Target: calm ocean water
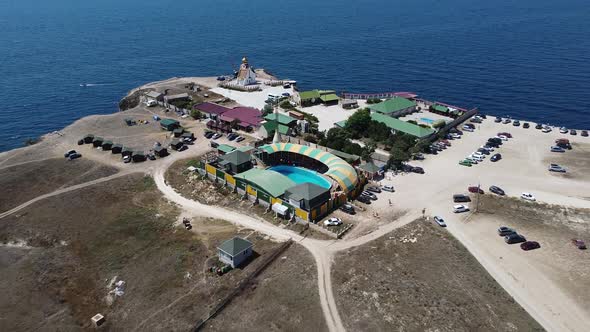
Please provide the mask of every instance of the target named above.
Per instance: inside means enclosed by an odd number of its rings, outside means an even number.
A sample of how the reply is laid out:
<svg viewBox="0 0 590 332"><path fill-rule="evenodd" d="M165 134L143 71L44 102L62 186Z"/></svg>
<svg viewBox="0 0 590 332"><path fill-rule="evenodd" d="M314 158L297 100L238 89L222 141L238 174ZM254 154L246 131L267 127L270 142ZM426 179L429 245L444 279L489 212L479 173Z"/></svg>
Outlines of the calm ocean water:
<svg viewBox="0 0 590 332"><path fill-rule="evenodd" d="M590 5L588 0L505 0L485 1L463 0L339 0L257 0L253 1L207 0L110 0L90 1L68 0L0 0L0 151L19 147L25 139L59 129L86 115L117 112L117 102L129 90L143 83L175 76L205 76L230 73L245 54L255 67L263 67L280 76L298 80L301 87L367 92L394 91L413 91L428 99L434 99L467 107L478 107L487 114L502 115L590 130ZM80 83L94 84L85 88L79 87Z"/></svg>

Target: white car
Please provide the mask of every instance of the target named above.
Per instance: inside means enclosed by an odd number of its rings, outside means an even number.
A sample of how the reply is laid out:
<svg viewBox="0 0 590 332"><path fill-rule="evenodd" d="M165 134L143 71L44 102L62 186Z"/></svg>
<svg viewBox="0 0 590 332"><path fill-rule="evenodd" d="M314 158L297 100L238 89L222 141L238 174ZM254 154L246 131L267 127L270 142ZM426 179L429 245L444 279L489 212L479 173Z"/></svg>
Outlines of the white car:
<svg viewBox="0 0 590 332"><path fill-rule="evenodd" d="M461 129L465 130L463 131L474 132L474 129L470 128L472 127L465 126Z"/></svg>
<svg viewBox="0 0 590 332"><path fill-rule="evenodd" d="M465 160L467 160L473 164L478 164L478 160L470 157L466 157Z"/></svg>
<svg viewBox="0 0 590 332"><path fill-rule="evenodd" d="M520 197L523 199L531 201L536 201L535 197L530 193L524 192L523 192Z"/></svg>
<svg viewBox="0 0 590 332"><path fill-rule="evenodd" d="M436 216L435 215L434 220L438 225L442 227L446 227L447 226L443 218L439 217L440 216Z"/></svg>
<svg viewBox="0 0 590 332"><path fill-rule="evenodd" d="M480 152L477 151L472 154L472 155L482 159L485 159L486 157L485 155Z"/></svg>
<svg viewBox="0 0 590 332"><path fill-rule="evenodd" d="M473 160L477 160L475 161L481 162L483 161L483 157L478 156L474 154L470 155L468 158L472 159Z"/></svg>
<svg viewBox="0 0 590 332"><path fill-rule="evenodd" d="M494 150L494 148L492 147L488 147L484 145L483 144L480 148L484 149L490 152L493 152Z"/></svg>
<svg viewBox="0 0 590 332"><path fill-rule="evenodd" d="M454 139L460 139L461 137L462 136L456 133L451 133L450 136Z"/></svg>
<svg viewBox="0 0 590 332"><path fill-rule="evenodd" d="M462 205L454 205L453 208L453 212L456 213L461 213L469 211L469 210L468 206L464 205L460 204Z"/></svg>
<svg viewBox="0 0 590 332"><path fill-rule="evenodd" d="M502 140L503 141L507 141L508 139L508 137L503 135L499 135L495 137L498 138Z"/></svg>
<svg viewBox="0 0 590 332"><path fill-rule="evenodd" d="M324 225L327 226L337 226L342 224L342 220L338 218L334 217L333 217L326 220L324 221Z"/></svg>
<svg viewBox="0 0 590 332"><path fill-rule="evenodd" d="M563 127L560 128L560 133L565 134L569 133L568 132L567 128Z"/></svg>
<svg viewBox="0 0 590 332"><path fill-rule="evenodd" d="M546 126L546 128L545 126L542 130L543 133L548 133L552 131L552 130L551 128Z"/></svg>

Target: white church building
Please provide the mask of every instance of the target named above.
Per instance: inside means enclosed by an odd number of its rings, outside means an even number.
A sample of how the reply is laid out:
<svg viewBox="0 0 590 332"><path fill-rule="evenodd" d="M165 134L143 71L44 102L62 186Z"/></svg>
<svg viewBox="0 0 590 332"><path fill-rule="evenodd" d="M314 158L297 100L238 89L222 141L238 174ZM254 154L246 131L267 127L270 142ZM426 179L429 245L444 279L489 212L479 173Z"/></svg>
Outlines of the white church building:
<svg viewBox="0 0 590 332"><path fill-rule="evenodd" d="M256 74L253 69L248 63L248 61L246 57L242 58L242 63L237 73L236 82L237 84L241 86L245 86L255 84L257 84L256 79Z"/></svg>

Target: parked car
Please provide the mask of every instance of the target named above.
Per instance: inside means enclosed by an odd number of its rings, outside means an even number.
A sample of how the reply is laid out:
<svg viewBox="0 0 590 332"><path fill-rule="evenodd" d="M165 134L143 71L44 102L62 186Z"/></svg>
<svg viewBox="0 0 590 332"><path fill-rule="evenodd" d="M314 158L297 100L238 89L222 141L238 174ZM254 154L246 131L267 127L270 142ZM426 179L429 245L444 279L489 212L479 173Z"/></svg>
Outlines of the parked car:
<svg viewBox="0 0 590 332"><path fill-rule="evenodd" d="M501 226L497 231L499 236L508 236L512 234L516 234L516 231L511 228L505 226Z"/></svg>
<svg viewBox="0 0 590 332"><path fill-rule="evenodd" d="M573 129L571 129L570 132L571 135L577 135L577 131Z"/></svg>
<svg viewBox="0 0 590 332"><path fill-rule="evenodd" d="M155 155L150 153L151 154L147 154L147 157L148 159L154 161L152 160L156 160L156 159Z"/></svg>
<svg viewBox="0 0 590 332"><path fill-rule="evenodd" d="M467 126L463 126L462 129L465 131L472 132L475 130L472 128Z"/></svg>
<svg viewBox="0 0 590 332"><path fill-rule="evenodd" d="M541 247L539 243L535 241L528 241L521 243L521 245L520 246L522 250L527 251L537 249Z"/></svg>
<svg viewBox="0 0 590 332"><path fill-rule="evenodd" d="M572 243L579 249L581 250L585 250L587 249L586 245L584 241L579 239L571 239Z"/></svg>
<svg viewBox="0 0 590 332"><path fill-rule="evenodd" d="M377 200L377 196L374 194L370 192L365 190L366 191L364 191L360 194L368 197L372 200Z"/></svg>
<svg viewBox="0 0 590 332"><path fill-rule="evenodd" d="M70 155L77 153L76 150L71 150L67 151L64 155L65 158L69 158Z"/></svg>
<svg viewBox="0 0 590 332"><path fill-rule="evenodd" d="M567 134L568 133L568 129L564 127L561 127L559 130L559 132L563 134Z"/></svg>
<svg viewBox="0 0 590 332"><path fill-rule="evenodd" d="M552 146L550 150L552 152L556 152L561 153L565 152L565 149L561 148L563 147L557 146Z"/></svg>
<svg viewBox="0 0 590 332"><path fill-rule="evenodd" d="M79 145L83 145L84 144L84 140L82 139L81 139L77 141L78 146Z"/></svg>
<svg viewBox="0 0 590 332"><path fill-rule="evenodd" d="M371 199L369 197L361 195L359 195L356 200L362 203L367 204L371 204Z"/></svg>
<svg viewBox="0 0 590 332"><path fill-rule="evenodd" d="M588 131L586 130L582 130L581 132L581 136L586 137L590 136L588 135Z"/></svg>
<svg viewBox="0 0 590 332"><path fill-rule="evenodd" d="M536 199L531 193L523 192L520 197L520 198L531 201L536 201Z"/></svg>
<svg viewBox="0 0 590 332"><path fill-rule="evenodd" d="M542 129L543 128L542 124L536 124L535 129Z"/></svg>
<svg viewBox="0 0 590 332"><path fill-rule="evenodd" d="M130 163L131 161L131 156L129 155L127 155L123 157L123 162L126 163Z"/></svg>
<svg viewBox="0 0 590 332"><path fill-rule="evenodd" d="M480 148L476 151L484 155L489 155L490 153L490 151L484 148Z"/></svg>
<svg viewBox="0 0 590 332"><path fill-rule="evenodd" d="M565 173L566 171L566 169L561 166L557 164L550 164L548 168L549 171L554 172L560 172Z"/></svg>
<svg viewBox="0 0 590 332"><path fill-rule="evenodd" d="M372 192L377 193L381 193L381 188L373 186L369 186L371 187L367 187L366 190Z"/></svg>
<svg viewBox="0 0 590 332"><path fill-rule="evenodd" d="M187 145L183 145L176 151L180 152L184 151L188 149L188 146Z"/></svg>
<svg viewBox="0 0 590 332"><path fill-rule="evenodd" d="M513 126L517 127L520 126L520 122L517 120L516 120L513 122Z"/></svg>
<svg viewBox="0 0 590 332"><path fill-rule="evenodd" d="M469 127L473 129L475 129L475 125L474 125L471 123L466 123L462 126L467 127Z"/></svg>
<svg viewBox="0 0 590 332"><path fill-rule="evenodd" d="M503 135L498 135L497 138L501 139L503 141L507 141L508 139L508 137Z"/></svg>
<svg viewBox="0 0 590 332"><path fill-rule="evenodd" d="M466 205L462 205L462 204L460 205L454 205L453 208L453 212L455 213L459 213L468 212L469 210L469 209Z"/></svg>
<svg viewBox="0 0 590 332"><path fill-rule="evenodd" d="M462 194L457 194L453 195L453 201L456 203L471 202L471 200L469 196Z"/></svg>
<svg viewBox="0 0 590 332"><path fill-rule="evenodd" d="M412 167L412 171L413 173L424 174L424 171L422 167Z"/></svg>
<svg viewBox="0 0 590 332"><path fill-rule="evenodd" d="M502 158L501 154L497 153L498 154L494 154L490 159L490 161L495 162L501 159L502 159Z"/></svg>
<svg viewBox="0 0 590 332"><path fill-rule="evenodd" d="M496 135L500 136L504 136L508 138L513 138L513 137L510 133L506 132L501 132Z"/></svg>
<svg viewBox="0 0 590 332"><path fill-rule="evenodd" d="M444 219L438 216L436 216L435 215L434 220L438 225L442 227L446 227L446 223L445 223Z"/></svg>
<svg viewBox="0 0 590 332"><path fill-rule="evenodd" d="M350 204L343 204L339 209L344 212L352 215L356 213L354 207Z"/></svg>
<svg viewBox="0 0 590 332"><path fill-rule="evenodd" d="M523 236L517 233L515 233L505 236L505 242L508 244L512 244L525 242L526 240L527 239Z"/></svg>
<svg viewBox="0 0 590 332"><path fill-rule="evenodd" d="M548 133L552 131L552 129L550 127L546 126L544 128L543 126L542 132L544 133Z"/></svg>
<svg viewBox="0 0 590 332"><path fill-rule="evenodd" d="M496 117L494 121L495 123L499 123L503 121L502 120L500 117Z"/></svg>
<svg viewBox="0 0 590 332"><path fill-rule="evenodd" d="M72 160L77 159L83 156L79 153L73 153L68 156L68 160Z"/></svg>
<svg viewBox="0 0 590 332"><path fill-rule="evenodd" d="M498 195L503 196L505 195L504 189L503 191L500 187L498 187L493 185L489 187L490 192L491 192Z"/></svg>
<svg viewBox="0 0 590 332"><path fill-rule="evenodd" d="M459 161L459 165L470 167L472 167L472 165L471 161L470 161L466 159Z"/></svg>
<svg viewBox="0 0 590 332"><path fill-rule="evenodd" d="M382 185L382 190L384 191L393 192L395 191L394 187L391 185L384 185L383 187Z"/></svg>
<svg viewBox="0 0 590 332"><path fill-rule="evenodd" d="M204 135L207 139L211 139L215 134L214 132L208 132Z"/></svg>
<svg viewBox="0 0 590 332"><path fill-rule="evenodd" d="M527 122L523 123L523 128L528 129L530 127L529 123L525 123Z"/></svg>
<svg viewBox="0 0 590 332"><path fill-rule="evenodd" d="M324 225L327 226L337 226L342 224L342 220L338 218L334 217L332 217L324 221Z"/></svg>
<svg viewBox="0 0 590 332"><path fill-rule="evenodd" d="M503 124L507 124L511 123L511 120L507 118L502 121Z"/></svg>
<svg viewBox="0 0 590 332"><path fill-rule="evenodd" d="M474 164L478 164L478 160L475 159L470 157L466 157L464 160L469 162L473 165Z"/></svg>
<svg viewBox="0 0 590 332"><path fill-rule="evenodd" d="M414 160L424 160L425 158L423 154L421 153L416 153L418 154L414 154L413 157Z"/></svg>
<svg viewBox="0 0 590 332"><path fill-rule="evenodd" d="M480 187L476 186L469 186L468 189L469 192L473 193L484 194L483 188L482 190Z"/></svg>
<svg viewBox="0 0 590 332"><path fill-rule="evenodd" d="M237 134L233 133L229 133L227 136L228 140L232 141L236 139L238 136Z"/></svg>
<svg viewBox="0 0 590 332"><path fill-rule="evenodd" d="M242 136L238 136L236 139L236 142L240 142L246 139Z"/></svg>
<svg viewBox="0 0 590 332"><path fill-rule="evenodd" d="M223 136L223 134L219 133L217 133L213 135L212 138L213 140L217 140L219 138Z"/></svg>

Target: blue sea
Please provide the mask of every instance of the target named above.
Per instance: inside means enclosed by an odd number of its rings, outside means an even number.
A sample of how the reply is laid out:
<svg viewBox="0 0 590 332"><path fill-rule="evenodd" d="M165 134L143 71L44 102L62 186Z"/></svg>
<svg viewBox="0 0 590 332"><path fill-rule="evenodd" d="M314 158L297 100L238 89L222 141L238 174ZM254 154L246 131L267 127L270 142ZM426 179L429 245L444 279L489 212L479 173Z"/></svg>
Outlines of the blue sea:
<svg viewBox="0 0 590 332"><path fill-rule="evenodd" d="M119 99L129 90L143 83L175 76L210 76L231 73L245 54L255 67L263 67L281 77L298 80L300 87L357 92L412 91L425 98L468 107L479 107L482 112L590 130L590 2L586 0L341 0L337 1L315 0L104 0L96 1L62 0L0 0L0 151L22 146L24 139L60 129L85 115L115 113Z"/></svg>

